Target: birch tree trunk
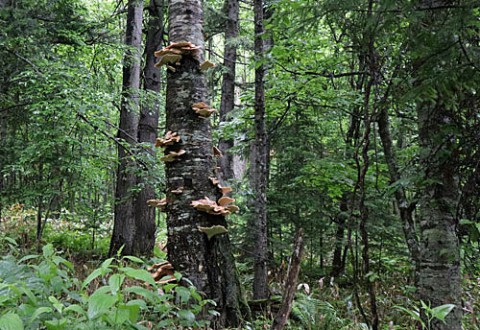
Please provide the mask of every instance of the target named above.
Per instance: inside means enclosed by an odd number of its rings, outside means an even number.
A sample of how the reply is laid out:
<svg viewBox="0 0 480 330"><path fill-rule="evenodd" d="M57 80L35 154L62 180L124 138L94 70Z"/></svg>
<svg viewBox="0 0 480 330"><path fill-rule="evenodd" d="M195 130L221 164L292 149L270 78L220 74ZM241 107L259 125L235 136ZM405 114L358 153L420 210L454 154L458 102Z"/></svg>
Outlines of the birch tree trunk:
<svg viewBox="0 0 480 330"><path fill-rule="evenodd" d="M122 96L118 137L123 146L118 146L118 156L119 164L117 170L115 201L115 210L114 227L110 247L109 255L113 255L123 246L122 254L136 254L135 239L136 234L135 213L135 202L133 190L137 183L137 177L135 173L135 163L130 154L137 141L139 114L139 96L141 61L143 1L131 0L128 3L127 23L125 43L127 47L125 53L123 67L123 75Z"/></svg>
<svg viewBox="0 0 480 330"><path fill-rule="evenodd" d="M227 228L225 216L208 214L194 208L191 203L207 197L215 202L221 195L218 188L212 181L216 176L212 147L210 119L199 116L191 107L196 103L207 101L207 88L203 72L199 68L204 59L203 15L201 0L169 0L169 38L171 43L189 42L200 48L198 52L184 53L180 61L170 67L167 71L166 130L178 133L181 138L179 142L166 148L165 153L184 150L185 154L166 164L167 183L166 188L168 240L168 258L176 270L180 272L209 298L215 300L220 317L213 324L214 328L235 327L241 323L243 308L241 301L240 288L228 234L224 233L208 237L199 227L206 228L216 226Z"/></svg>
<svg viewBox="0 0 480 330"><path fill-rule="evenodd" d="M414 64L416 76L416 88L422 88L426 84L437 91L437 97L420 101L417 107L420 154L420 164L423 170L423 180L420 184L421 195L419 200L418 215L421 233L420 250L420 263L418 285L420 299L429 304L432 308L445 304L452 304L456 306L446 318L446 323L433 319L432 330L457 330L462 328L460 248L456 231L457 221L456 210L459 188L457 175L459 162L455 122L455 107L449 106L442 90L438 90L442 82L432 81L432 73L441 70L450 70L456 59L444 55L440 58L431 58L430 53L435 50L427 47L425 56L428 60L420 57L414 58ZM455 5L454 1L436 1L424 0L419 2L424 11L423 17L417 23L416 35L441 35L436 33L436 29L451 29L444 25L445 20L451 18L449 10L439 9L443 6ZM443 34L440 40L430 41L432 48L442 46L444 42L449 42ZM421 47L422 40L416 40L415 47ZM459 93L450 87L452 94ZM451 30L452 38L455 31ZM418 53L418 49L413 50Z"/></svg>

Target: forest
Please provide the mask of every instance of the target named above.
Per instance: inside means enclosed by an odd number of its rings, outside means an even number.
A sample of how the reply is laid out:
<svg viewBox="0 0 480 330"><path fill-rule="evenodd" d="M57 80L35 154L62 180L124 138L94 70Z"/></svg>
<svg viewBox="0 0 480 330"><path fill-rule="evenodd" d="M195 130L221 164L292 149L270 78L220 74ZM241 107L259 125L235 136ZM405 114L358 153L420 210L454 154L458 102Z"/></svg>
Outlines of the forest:
<svg viewBox="0 0 480 330"><path fill-rule="evenodd" d="M176 329L439 330L480 329L480 97L480 2L473 0L0 0L0 330L47 329Z"/></svg>

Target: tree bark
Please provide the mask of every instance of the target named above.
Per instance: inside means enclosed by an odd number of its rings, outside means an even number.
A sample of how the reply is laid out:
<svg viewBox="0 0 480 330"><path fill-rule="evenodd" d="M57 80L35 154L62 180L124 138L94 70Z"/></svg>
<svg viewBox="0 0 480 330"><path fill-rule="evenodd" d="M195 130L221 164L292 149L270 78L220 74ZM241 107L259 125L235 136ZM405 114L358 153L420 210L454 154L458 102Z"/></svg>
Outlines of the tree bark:
<svg viewBox="0 0 480 330"><path fill-rule="evenodd" d="M209 178L217 176L212 148L211 127L209 119L199 117L192 108L193 103L206 102L207 96L207 88L204 76L198 65L203 61L204 39L202 31L203 14L200 0L169 0L169 38L172 43L187 41L200 47L200 54L184 54L174 70L168 69L167 74L166 129L179 134L181 138L180 142L166 148L165 152L184 149L186 153L175 161L166 163L166 172L167 182L166 186L168 241L168 258L176 270L180 272L209 298L215 300L220 317L214 320L214 328L237 327L242 319L242 315L247 310L242 303L240 288L228 234L221 234L208 238L198 227L209 227L217 225L227 228L225 216L211 215L192 208L192 202L207 197L216 201L220 196L219 191ZM177 195L171 191L182 188L183 192Z"/></svg>
<svg viewBox="0 0 480 330"><path fill-rule="evenodd" d="M145 66L143 72L143 89L149 94L145 102L141 105L138 129L138 143L147 143L151 146L141 152L149 152L153 158L155 154L153 147L155 143L157 136L159 112L159 94L161 86L161 76L159 71L155 66L155 61L154 52L160 49L162 44L163 26L163 0L151 0L147 9L149 13L149 18L147 29L145 52L146 53ZM146 175L139 175L137 181L137 185L142 187L135 199L135 224L134 251L141 255L148 255L152 253L155 243L155 208L148 206L147 201L155 198L155 189L146 179Z"/></svg>
<svg viewBox="0 0 480 330"><path fill-rule="evenodd" d="M123 246L122 255L135 254L135 238L136 234L135 213L135 202L133 189L137 183L137 177L134 172L135 163L125 148L133 149L137 141L139 115L139 97L141 62L142 27L143 11L143 1L129 0L128 5L127 22L125 43L127 47L124 58L123 72L122 96L118 137L123 145L118 147L118 156L119 164L117 169L114 227L110 247L109 255L115 254Z"/></svg>
<svg viewBox="0 0 480 330"><path fill-rule="evenodd" d="M427 100L420 100L417 106L420 164L423 171L423 181L419 183L420 193L418 212L421 233L420 250L420 263L418 285L419 297L433 308L445 304L452 304L456 305L443 322L436 319L432 321L431 328L437 330L455 330L462 329L462 320L460 251L459 241L456 231L457 224L456 207L459 189L457 173L459 161L455 122L455 108L445 104L444 93L432 79L432 72L451 69L450 64L455 63L457 59L445 57L433 59L427 54L428 61L421 57L415 57L413 62L416 81L415 88L422 88L425 83L437 90L437 97ZM445 19L450 17L449 10L436 10L432 8L441 5L454 5L454 1L436 1L425 0L418 3L425 8L424 15L416 25L415 35L439 35L440 40L434 40L441 46L446 40L445 34L436 34L438 28L446 29L451 27L444 26ZM423 40L413 40L413 45L418 47ZM452 30L450 39L454 40L456 31ZM451 89L452 93L459 92Z"/></svg>
<svg viewBox="0 0 480 330"><path fill-rule="evenodd" d="M234 40L238 37L239 0L225 0L225 12L227 16L225 27L224 65L225 71L223 75L221 100L220 109L220 124L230 122L229 115L234 108L235 90L236 63L237 53L237 47ZM234 141L230 138L219 140L219 148L223 155L219 160L219 164L221 169L220 176L223 181L231 180L234 176L234 162L233 155L229 149L233 147Z"/></svg>
<svg viewBox="0 0 480 330"><path fill-rule="evenodd" d="M456 175L457 167L457 158L455 148L455 138L448 133L445 124L453 121L453 113L445 108L444 104L437 104L433 106L421 105L417 108L418 113L419 127L420 161L424 169L424 183L421 188L422 193L419 203L419 209L418 213L421 233L420 254L420 264L418 284L420 299L431 304L431 308L446 304L455 304L456 308L448 315L445 324L438 320L434 320L432 329L445 330L454 330L462 328L462 324L460 251L459 242L456 232L457 221L456 214L456 203L458 195L458 184Z"/></svg>
<svg viewBox="0 0 480 330"><path fill-rule="evenodd" d="M254 159L251 165L253 174L253 183L255 195L254 208L255 233L254 266L254 274L253 293L254 299L262 299L267 298L268 294L267 261L268 246L267 233L267 216L266 207L267 199L266 195L267 181L267 159L268 155L266 126L265 121L266 114L265 109L265 103L264 82L265 68L263 64L260 64L264 56L264 49L263 0L254 0L254 7L255 36L254 47L255 60L257 63L255 71L255 113L254 117L255 135Z"/></svg>
<svg viewBox="0 0 480 330"><path fill-rule="evenodd" d="M299 228L295 236L294 246L294 250L292 254L288 269L287 275L287 279L285 285L286 286L285 291L283 295L283 301L279 311L275 317L272 325L271 330L281 330L284 328L290 314L295 296L298 277L300 271L301 261L303 253L304 246L303 235L304 232L302 228Z"/></svg>
<svg viewBox="0 0 480 330"><path fill-rule="evenodd" d="M413 212L415 209L415 204L409 203L406 194L405 187L400 186L396 189L394 194L397 206L403 225L404 234L411 258L416 268L419 266L419 246L413 216ZM390 125L388 113L388 109L384 106L379 113L378 120L379 133L383 147L385 159L388 167L391 183L398 182L401 178L400 172L397 164L396 157L390 132Z"/></svg>

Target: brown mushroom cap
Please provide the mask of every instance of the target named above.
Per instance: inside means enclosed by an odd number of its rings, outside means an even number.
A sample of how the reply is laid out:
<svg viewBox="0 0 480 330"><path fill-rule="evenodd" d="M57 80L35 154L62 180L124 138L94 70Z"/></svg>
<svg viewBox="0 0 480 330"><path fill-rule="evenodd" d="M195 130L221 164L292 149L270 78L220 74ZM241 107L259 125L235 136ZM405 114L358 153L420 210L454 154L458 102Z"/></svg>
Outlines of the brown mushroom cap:
<svg viewBox="0 0 480 330"><path fill-rule="evenodd" d="M192 109L194 110L196 114L200 116L200 117L207 118L217 111L209 106L204 102L197 102L192 105Z"/></svg>
<svg viewBox="0 0 480 330"><path fill-rule="evenodd" d="M201 50L199 46L197 46L190 42L176 42L178 43L173 43L166 47L154 53L155 57L159 57L159 62L154 65L157 67L164 65L173 64L177 64L182 59L182 55L188 55L197 56Z"/></svg>
<svg viewBox="0 0 480 330"><path fill-rule="evenodd" d="M164 147L168 145L171 145L180 141L181 137L176 132L168 131L163 138L158 138L157 137L155 146L158 147Z"/></svg>
<svg viewBox="0 0 480 330"><path fill-rule="evenodd" d="M205 199L195 200L197 201L192 201L191 205L196 209L199 211L205 212L209 214L216 215L221 215L226 216L231 214L233 209L233 211L237 211L239 207L231 207L232 205L227 206L216 204L218 203L212 200L207 197L203 198ZM230 202L231 198L226 197Z"/></svg>
<svg viewBox="0 0 480 330"><path fill-rule="evenodd" d="M235 200L229 197L225 196L221 197L218 201L218 205L223 206L225 206L229 204L234 202Z"/></svg>
<svg viewBox="0 0 480 330"><path fill-rule="evenodd" d="M186 151L182 149L177 152L173 151L171 151L166 155L160 158L160 160L166 162L170 162L174 161L179 157L185 154L186 152Z"/></svg>
<svg viewBox="0 0 480 330"><path fill-rule="evenodd" d="M207 60L202 63L201 62L200 69L202 71L203 71L207 70L216 66L215 64Z"/></svg>
<svg viewBox="0 0 480 330"><path fill-rule="evenodd" d="M228 186L222 186L218 185L218 187L220 190L222 194L223 195L224 195L231 192L232 190L232 188Z"/></svg>
<svg viewBox="0 0 480 330"><path fill-rule="evenodd" d="M167 202L166 198L162 198L164 199L151 199L147 201L147 205L152 207L156 207L160 209L162 211L164 211L167 204Z"/></svg>

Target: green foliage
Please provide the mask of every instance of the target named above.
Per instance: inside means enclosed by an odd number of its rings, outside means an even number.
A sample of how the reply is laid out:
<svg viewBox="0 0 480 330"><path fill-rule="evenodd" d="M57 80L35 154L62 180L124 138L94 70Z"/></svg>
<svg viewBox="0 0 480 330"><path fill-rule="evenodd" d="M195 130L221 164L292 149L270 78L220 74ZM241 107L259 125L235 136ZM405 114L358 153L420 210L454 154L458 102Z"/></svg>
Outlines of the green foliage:
<svg viewBox="0 0 480 330"><path fill-rule="evenodd" d="M49 329L91 329L95 328L110 329L142 329L153 328L157 329L183 327L199 327L207 325L209 321L203 321L199 316L206 312L213 302L202 298L193 286L186 287L175 284L158 285L147 270L135 267L143 265L143 260L135 257L127 256L121 259L111 258L107 259L82 282L75 278L73 264L58 255L51 244L44 246L40 255L28 255L19 259L10 254L0 260L0 277L2 281L0 285L0 329L33 329L45 327ZM177 274L176 279L180 280L181 276ZM4 237L4 241L12 241Z"/></svg>
<svg viewBox="0 0 480 330"><path fill-rule="evenodd" d="M424 302L420 300L420 308L418 306L414 306L412 310L405 307L399 306L395 306L393 307L405 313L421 325L422 329L432 329L432 321L436 319L441 321L445 323L445 319L450 312L455 308L455 305L447 304L439 306L432 308ZM420 309L421 308L422 312L425 316L425 321L421 316Z"/></svg>

